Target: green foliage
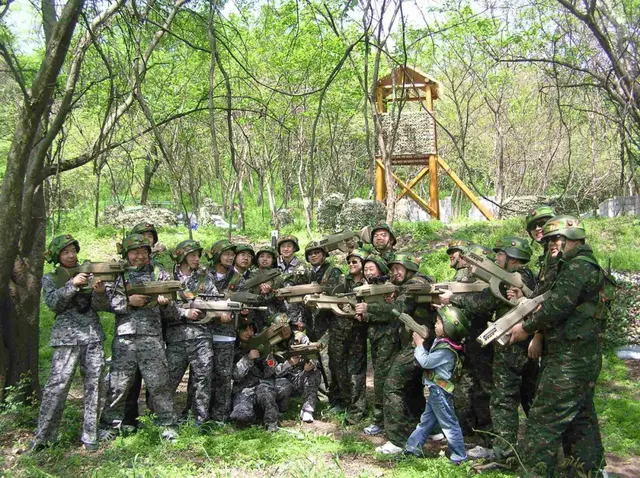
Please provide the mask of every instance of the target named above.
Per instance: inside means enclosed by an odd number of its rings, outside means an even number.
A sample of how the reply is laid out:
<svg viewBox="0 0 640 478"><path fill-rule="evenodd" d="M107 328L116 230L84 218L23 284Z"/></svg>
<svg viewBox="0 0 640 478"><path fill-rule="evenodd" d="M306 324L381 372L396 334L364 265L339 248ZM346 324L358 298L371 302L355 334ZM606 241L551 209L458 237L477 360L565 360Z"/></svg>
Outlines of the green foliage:
<svg viewBox="0 0 640 478"><path fill-rule="evenodd" d="M630 323L637 315L640 308L640 300L639 287L627 282L619 284L616 298L613 302L607 314L606 323L604 326L603 345L604 349L610 349L624 345L629 342Z"/></svg>
<svg viewBox="0 0 640 478"><path fill-rule="evenodd" d="M23 376L17 385L5 387L5 392L4 401L0 403L0 434L19 428L29 428L35 426L37 419L37 408L32 404L37 404L37 397L33 396L25 398L25 391L30 388L31 379L27 376Z"/></svg>

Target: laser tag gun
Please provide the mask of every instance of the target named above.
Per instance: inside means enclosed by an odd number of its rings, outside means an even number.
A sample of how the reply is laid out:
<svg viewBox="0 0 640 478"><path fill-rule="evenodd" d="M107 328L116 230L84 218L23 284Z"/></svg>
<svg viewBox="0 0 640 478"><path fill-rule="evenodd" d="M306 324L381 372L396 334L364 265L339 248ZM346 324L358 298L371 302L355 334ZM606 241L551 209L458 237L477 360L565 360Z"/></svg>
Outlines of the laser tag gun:
<svg viewBox="0 0 640 478"><path fill-rule="evenodd" d="M92 287L97 281L112 282L116 280L119 275L123 274L128 266L125 261L93 262L87 260L80 265L70 268L59 266L56 271L57 281L57 287L62 287L71 279L80 273L85 273L90 275L89 281L86 285L82 287L82 291L90 291Z"/></svg>
<svg viewBox="0 0 640 478"><path fill-rule="evenodd" d="M384 296L397 292L399 287L390 283L388 284L368 284L356 287L355 287L351 293L342 294L340 295L347 296L354 295L357 302L365 302L367 303L380 302L384 301Z"/></svg>
<svg viewBox="0 0 640 478"><path fill-rule="evenodd" d="M523 297L519 299L517 306L512 308L505 314L490 325L476 340L484 347L495 340L501 345L506 345L509 341L508 334L515 325L521 322L530 314L534 311L546 300L550 297L552 291L548 291L543 294L532 298L527 298Z"/></svg>
<svg viewBox="0 0 640 478"><path fill-rule="evenodd" d="M499 299L514 306L518 304L517 299L508 300L500 291L500 285L503 283L511 287L521 289L525 297L530 297L533 292L524 283L519 273L506 271L487 258L472 252L468 252L461 255L464 260L470 267L470 273L476 277L488 283L491 291L494 296Z"/></svg>
<svg viewBox="0 0 640 478"><path fill-rule="evenodd" d="M325 236L318 240L319 246L324 248L329 252L336 250L340 250L342 252L348 252L348 248L346 242L353 238L357 238L364 242L370 242L370 227L368 226L357 232L356 231L348 230L341 231L331 235Z"/></svg>
<svg viewBox="0 0 640 478"><path fill-rule="evenodd" d="M423 283L417 283L405 285L400 287L401 292L406 294L412 296L417 303L429 303L440 304L440 300L439 295L446 291L450 291L455 294L479 292L489 287L488 283L480 281L466 283L462 282Z"/></svg>
<svg viewBox="0 0 640 478"><path fill-rule="evenodd" d="M281 352L273 354L277 357L282 360L287 360L292 357L302 357L305 361L313 358L317 358L320 352L325 348L324 344L316 342L312 342L305 345L302 344L298 345L291 345L288 350Z"/></svg>
<svg viewBox="0 0 640 478"><path fill-rule="evenodd" d="M289 337L285 337L285 332L288 327L290 331L289 324L277 323L272 325L259 334L253 337L248 342L239 342L242 349L247 351L254 350L258 350L261 356L265 356L269 354L273 346L287 339Z"/></svg>
<svg viewBox="0 0 640 478"><path fill-rule="evenodd" d="M240 302L229 300L209 300L195 299L179 305L184 309L197 309L204 313L204 318L188 322L199 324L205 324L213 321L219 324L221 323L220 318L225 314L232 314L236 315L246 309L259 310L268 310L268 308L263 306L252 306Z"/></svg>
<svg viewBox="0 0 640 478"><path fill-rule="evenodd" d="M397 317L399 321L403 323L408 330L415 332L421 337L426 340L428 337L428 330L426 326L418 324L410 315L405 313L401 313L397 310L393 308L392 314Z"/></svg>
<svg viewBox="0 0 640 478"><path fill-rule="evenodd" d="M171 297L171 299L176 300L177 292L184 290L182 282L175 280L170 280L168 281L151 281L132 285L125 282L125 292L128 298L129 297L136 294L148 296L148 302L144 307L154 307L157 303L158 296L164 296Z"/></svg>
<svg viewBox="0 0 640 478"><path fill-rule="evenodd" d="M273 268L265 271L261 270L256 271L252 276L244 282L242 286L242 290L249 290L259 285L269 281L281 275L281 270L277 268Z"/></svg>
<svg viewBox="0 0 640 478"><path fill-rule="evenodd" d="M305 284L303 285L291 286L278 289L275 290L275 296L283 300L286 300L290 303L299 303L303 302L306 295L319 294L324 291L323 286L316 284Z"/></svg>
<svg viewBox="0 0 640 478"><path fill-rule="evenodd" d="M354 309L356 302L355 298L351 297L339 296L341 297L322 294L312 294L304 297L304 302L308 307L323 310L328 310L339 316L348 317L355 317L356 314Z"/></svg>
<svg viewBox="0 0 640 478"><path fill-rule="evenodd" d="M222 294L207 295L199 294L199 298L212 299L221 299L234 301L243 303L251 305L255 305L263 303L264 301L263 297L258 294L254 294L246 291L226 291Z"/></svg>

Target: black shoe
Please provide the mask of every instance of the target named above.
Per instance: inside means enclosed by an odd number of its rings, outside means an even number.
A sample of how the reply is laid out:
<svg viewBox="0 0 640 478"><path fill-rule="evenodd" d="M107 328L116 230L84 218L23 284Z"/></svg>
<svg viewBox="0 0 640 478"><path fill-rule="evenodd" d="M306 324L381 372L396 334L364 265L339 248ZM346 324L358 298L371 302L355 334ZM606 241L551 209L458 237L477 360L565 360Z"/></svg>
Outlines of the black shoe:
<svg viewBox="0 0 640 478"><path fill-rule="evenodd" d="M82 445L85 450L91 452L97 451L99 449L99 445L96 443L83 443Z"/></svg>

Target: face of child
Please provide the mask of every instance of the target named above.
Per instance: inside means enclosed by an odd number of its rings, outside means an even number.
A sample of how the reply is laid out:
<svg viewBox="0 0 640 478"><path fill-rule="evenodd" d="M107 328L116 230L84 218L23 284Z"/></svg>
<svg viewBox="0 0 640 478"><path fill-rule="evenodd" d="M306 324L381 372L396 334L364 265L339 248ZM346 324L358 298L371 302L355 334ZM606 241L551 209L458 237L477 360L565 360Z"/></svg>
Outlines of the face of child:
<svg viewBox="0 0 640 478"><path fill-rule="evenodd" d="M233 265L235 257L235 254L233 250L227 250L220 254L220 262L223 266L227 267L231 267Z"/></svg>
<svg viewBox="0 0 640 478"><path fill-rule="evenodd" d="M435 332L437 337L444 337L445 335L444 329L444 325L441 318L439 317L438 316L435 326Z"/></svg>
<svg viewBox="0 0 640 478"><path fill-rule="evenodd" d="M279 252L282 257L286 260L290 259L293 256L295 247L293 242L289 241L286 241L280 245Z"/></svg>
<svg viewBox="0 0 640 478"><path fill-rule="evenodd" d="M269 268L273 266L273 257L270 253L266 252L261 252L258 257L257 260L259 267L264 268Z"/></svg>
<svg viewBox="0 0 640 478"><path fill-rule="evenodd" d="M238 333L239 338L242 342L246 342L250 340L254 335L254 330L252 325L248 325L243 329L241 329Z"/></svg>
<svg viewBox="0 0 640 478"><path fill-rule="evenodd" d="M364 264L364 274L367 279L373 279L378 277L381 275L379 270L377 266L374 262L369 261Z"/></svg>
<svg viewBox="0 0 640 478"><path fill-rule="evenodd" d="M197 270L200 264L200 252L198 251L192 251L186 255L184 262L186 262L188 266L191 270Z"/></svg>
<svg viewBox="0 0 640 478"><path fill-rule="evenodd" d="M77 252L75 244L71 244L62 249L59 255L59 259L60 263L63 267L70 268L75 266L77 262Z"/></svg>
<svg viewBox="0 0 640 478"><path fill-rule="evenodd" d="M146 265L149 261L149 251L148 247L138 247L127 252L127 258L129 262L132 266L137 268Z"/></svg>

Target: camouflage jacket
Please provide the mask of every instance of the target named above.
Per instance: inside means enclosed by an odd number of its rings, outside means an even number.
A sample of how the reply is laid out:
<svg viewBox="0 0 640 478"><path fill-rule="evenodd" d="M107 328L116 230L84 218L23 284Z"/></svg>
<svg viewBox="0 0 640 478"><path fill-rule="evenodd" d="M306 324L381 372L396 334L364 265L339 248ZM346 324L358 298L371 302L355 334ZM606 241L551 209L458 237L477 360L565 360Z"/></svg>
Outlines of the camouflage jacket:
<svg viewBox="0 0 640 478"><path fill-rule="evenodd" d="M358 321L351 317L345 317L334 315L332 327L342 330L350 330L356 327L363 327L364 325ZM360 281L356 281L350 273L345 276L343 276L344 290L345 293L351 293L355 287L361 286L366 284L366 280L364 278Z"/></svg>
<svg viewBox="0 0 640 478"><path fill-rule="evenodd" d="M429 337L425 343L425 347L429 348L435 336L435 324L437 313L433 307L429 304L418 304L415 299L411 296L401 292L396 299L397 310L409 314L418 323L426 326L429 330ZM418 272L401 284L396 284L401 286L419 283L434 283L432 278ZM405 327L400 326L400 335L402 348L412 343L412 332L408 331Z"/></svg>
<svg viewBox="0 0 640 478"><path fill-rule="evenodd" d="M48 273L42 279L42 284L44 300L47 305L55 314L55 320L51 332L49 346L59 346L82 345L104 341L105 336L96 311L108 309L107 298L105 294L85 293L76 288L70 279L63 287L57 287L57 278L55 273Z"/></svg>
<svg viewBox="0 0 640 478"><path fill-rule="evenodd" d="M600 269L592 263L576 258L581 255L593 257L592 249L586 245L582 245L564 255L558 264L556 277L551 287L551 297L543 303L541 307L526 320L523 327L525 331L532 333L536 331L543 331L545 338L545 344L551 351L561 349L563 341L590 340L596 340L599 332L599 327L594 316L598 302L598 295L602 282L602 274Z"/></svg>
<svg viewBox="0 0 640 478"><path fill-rule="evenodd" d="M379 252L376 248L375 253L381 258L382 258L385 263L387 263L395 259L396 254L396 250L392 248L391 248L383 252Z"/></svg>
<svg viewBox="0 0 640 478"><path fill-rule="evenodd" d="M458 282L469 282L473 280L470 276L469 270L466 266L456 270L453 280L453 281Z"/></svg>
<svg viewBox="0 0 640 478"><path fill-rule="evenodd" d="M180 320L181 314L173 300L167 306L158 306L134 307L129 304L121 277L119 277L116 282L107 284L107 294L110 309L115 315L115 336L137 335L154 336L162 336L162 320L171 321ZM150 264L127 274L127 281L131 284L138 284L156 280L170 280L170 274L164 270L159 271L156 276L155 268Z"/></svg>
<svg viewBox="0 0 640 478"><path fill-rule="evenodd" d="M294 256L289 264L285 264L279 257L277 266L282 272L282 280L284 286L288 286L304 284L307 276L307 266L299 260L297 256Z"/></svg>
<svg viewBox="0 0 640 478"><path fill-rule="evenodd" d="M214 285L218 291L225 291L233 274L233 268L228 268L224 274L221 274L216 271L214 267L209 270L214 282Z"/></svg>
<svg viewBox="0 0 640 478"><path fill-rule="evenodd" d="M181 342L189 340L211 339L211 324L197 324L190 320L186 319L186 313L185 309L179 308L180 315L167 320L167 325L165 338L167 343L172 343ZM199 294L218 294L217 289L215 288L213 276L205 269L201 268L193 272L189 275L184 275L177 265L174 270L174 280L180 280L183 284L185 290L178 293L178 297L177 301L178 305L186 302L191 298L195 298Z"/></svg>
<svg viewBox="0 0 640 478"><path fill-rule="evenodd" d="M390 303L385 302L375 303L369 303L367 306L367 311L364 315L364 320L369 326L369 334L372 339L385 335L391 335L398 334L399 328L399 324L392 312L393 309L398 308L398 305L395 300Z"/></svg>
<svg viewBox="0 0 640 478"><path fill-rule="evenodd" d="M276 366L275 372L277 378L285 377L291 379L297 375L304 372L305 361L301 360L297 365L292 366L288 360L280 361ZM303 331L295 331L288 341L279 343L274 346L274 352L277 358L277 354L280 353L285 352L291 348L291 345L306 345L312 342ZM314 364L316 368L319 367L319 358L312 358L311 360Z"/></svg>
<svg viewBox="0 0 640 478"><path fill-rule="evenodd" d="M250 359L248 355L248 351L238 345L235 350L234 361L235 364L232 372L233 384L233 392L235 394L246 388L254 387L261 382L272 382L275 387L276 363L274 358L270 355L264 358L260 357L254 360Z"/></svg>
<svg viewBox="0 0 640 478"><path fill-rule="evenodd" d="M326 287L330 290L339 286L343 280L343 273L339 268L326 261L316 269L309 269L306 283L316 283ZM336 315L330 311L317 309L311 314L311 318L309 332L314 339L318 340L329 328Z"/></svg>
<svg viewBox="0 0 640 478"><path fill-rule="evenodd" d="M283 287L284 281L282 275L267 282L271 287L272 289L268 294L262 294L260 285L253 287L249 292L262 296L260 306L266 306L269 310L263 311L251 310L250 313L253 316L259 333L266 324L268 318L272 315L278 313L286 313L287 309L284 302L275 296L275 290ZM255 269L250 277L262 270L259 269Z"/></svg>

